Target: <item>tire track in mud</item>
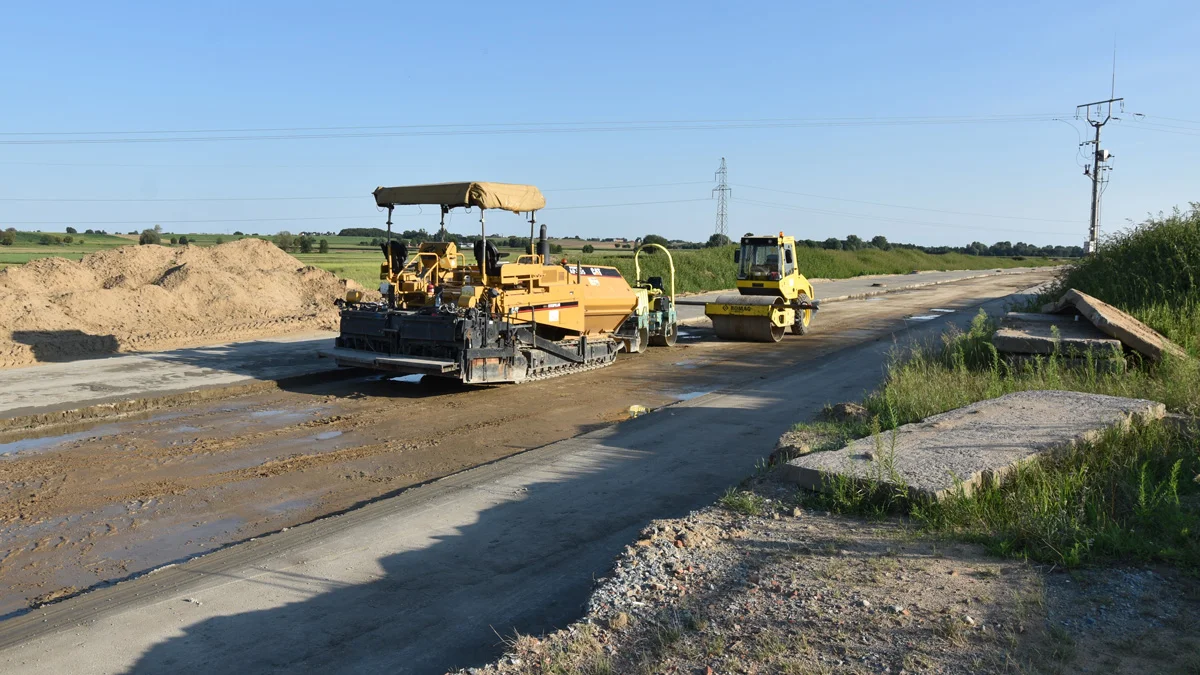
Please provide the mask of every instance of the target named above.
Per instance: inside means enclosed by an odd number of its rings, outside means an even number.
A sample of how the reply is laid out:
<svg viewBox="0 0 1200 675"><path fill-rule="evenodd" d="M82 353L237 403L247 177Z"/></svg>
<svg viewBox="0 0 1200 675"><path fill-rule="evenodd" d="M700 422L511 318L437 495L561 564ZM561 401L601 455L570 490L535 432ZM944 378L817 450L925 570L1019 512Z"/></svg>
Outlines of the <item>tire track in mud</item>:
<svg viewBox="0 0 1200 675"><path fill-rule="evenodd" d="M0 462L0 482L21 487L0 499L0 525L20 520L38 520L71 512L70 505L81 501L125 502L144 501L256 478L268 478L292 472L393 453L438 447L442 438L508 425L524 416L509 414L441 429L434 437L410 440L397 439L345 448L307 453L293 453L264 460L253 466L174 479L155 479L126 483L118 490L80 484L64 494L68 476L91 467L95 459L91 453L81 454L80 449L102 437L85 439L47 455L37 455ZM184 445L164 445L132 439L123 443L124 449L135 448L136 456L125 461L137 463L131 468L136 472L140 464L148 475L167 465L176 465L181 460L198 460L218 455L227 455L280 439L298 440L295 433L318 428L333 429L344 433L373 425L371 418L392 406L376 404L356 416L333 415L273 429L222 439L204 439Z"/></svg>

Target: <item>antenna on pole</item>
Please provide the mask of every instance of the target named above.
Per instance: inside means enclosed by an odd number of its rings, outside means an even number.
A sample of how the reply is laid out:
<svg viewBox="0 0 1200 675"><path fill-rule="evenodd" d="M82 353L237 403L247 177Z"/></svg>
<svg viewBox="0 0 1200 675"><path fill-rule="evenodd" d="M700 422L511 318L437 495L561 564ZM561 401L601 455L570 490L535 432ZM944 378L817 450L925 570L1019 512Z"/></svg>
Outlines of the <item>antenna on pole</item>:
<svg viewBox="0 0 1200 675"><path fill-rule="evenodd" d="M727 181L727 171L726 160L722 156L719 168L715 174L715 179L718 184L712 191L717 197L718 202L717 209L715 231L716 234L728 237L728 213L727 209L728 197L731 191Z"/></svg>

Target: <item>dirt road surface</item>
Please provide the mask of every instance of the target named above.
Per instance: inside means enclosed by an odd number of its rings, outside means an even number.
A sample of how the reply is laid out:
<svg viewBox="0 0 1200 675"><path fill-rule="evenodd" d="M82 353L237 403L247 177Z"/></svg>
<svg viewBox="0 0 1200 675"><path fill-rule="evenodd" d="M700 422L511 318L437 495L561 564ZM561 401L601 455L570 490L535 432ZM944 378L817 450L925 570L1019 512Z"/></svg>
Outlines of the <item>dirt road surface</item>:
<svg viewBox="0 0 1200 675"><path fill-rule="evenodd" d="M111 413L115 410L131 411L178 406L182 394L206 394L215 389L261 384L336 369L330 360L315 358L316 351L330 347L335 333L318 331L287 337L136 354L0 370L0 429L16 429L38 424L68 422ZM956 271L864 277L839 280L815 280L818 294L827 301L895 291L913 285L931 285L1000 274L1027 274L1034 270L1026 268L1009 270ZM682 323L705 322L702 304L681 306L678 314ZM699 303L714 293L687 298ZM72 410L70 416L55 415L62 410ZM203 396L184 396L191 401ZM8 440L0 435L0 444Z"/></svg>
<svg viewBox="0 0 1200 675"><path fill-rule="evenodd" d="M653 518L677 516L704 504L748 473L788 426L829 402L853 399L877 383L895 340L932 339L949 323L966 324L981 304L1000 312L1005 297L1050 277L1044 272L971 280L823 308L814 334L772 346L713 342L702 327L687 330L676 349L657 349L599 371L526 385L474 389L371 377L250 395L98 427L69 437L23 440L0 448L13 455L0 462L0 577L6 581L0 605L0 670L7 672L174 672L347 670L428 673L484 661L499 651L495 630L540 633L577 617L592 583L631 536ZM239 541L244 543L27 613L28 604L159 567ZM665 409L628 421L631 404ZM366 503L341 515L295 526Z"/></svg>

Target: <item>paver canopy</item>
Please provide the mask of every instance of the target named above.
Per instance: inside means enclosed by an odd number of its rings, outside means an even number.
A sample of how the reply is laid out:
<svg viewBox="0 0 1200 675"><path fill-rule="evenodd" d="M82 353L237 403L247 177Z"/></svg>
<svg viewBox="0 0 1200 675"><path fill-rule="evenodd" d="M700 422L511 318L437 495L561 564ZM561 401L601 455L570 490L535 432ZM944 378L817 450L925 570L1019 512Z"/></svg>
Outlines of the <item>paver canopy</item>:
<svg viewBox="0 0 1200 675"><path fill-rule="evenodd" d="M515 212L526 212L538 210L545 206L545 199L536 186L487 182L460 182L423 185L391 187L379 187L373 192L378 206L417 205L439 205L449 207L478 207L484 209L500 209Z"/></svg>

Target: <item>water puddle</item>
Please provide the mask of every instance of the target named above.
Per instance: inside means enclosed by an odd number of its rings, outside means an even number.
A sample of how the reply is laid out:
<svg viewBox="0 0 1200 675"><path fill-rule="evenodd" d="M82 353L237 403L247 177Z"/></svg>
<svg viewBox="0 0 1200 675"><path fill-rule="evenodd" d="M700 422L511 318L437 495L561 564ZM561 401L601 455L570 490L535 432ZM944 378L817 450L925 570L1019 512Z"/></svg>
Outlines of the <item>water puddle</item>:
<svg viewBox="0 0 1200 675"><path fill-rule="evenodd" d="M702 336L698 334L688 330L684 328L679 328L677 339L684 340L696 340L701 338Z"/></svg>
<svg viewBox="0 0 1200 675"><path fill-rule="evenodd" d="M940 316L935 314L931 314L929 315L916 315L907 317L908 320L915 321L926 321L936 319Z"/></svg>
<svg viewBox="0 0 1200 675"><path fill-rule="evenodd" d="M953 313L957 310L951 309L935 308L930 310L931 312L944 314Z"/></svg>
<svg viewBox="0 0 1200 675"><path fill-rule="evenodd" d="M176 433L193 433L198 432L203 430L203 427L188 425L181 425L172 429L171 432Z"/></svg>
<svg viewBox="0 0 1200 675"><path fill-rule="evenodd" d="M688 392L675 395L675 398L681 401L687 401L712 393L711 391L697 391L693 392Z"/></svg>
<svg viewBox="0 0 1200 675"><path fill-rule="evenodd" d="M310 507L317 501L316 498L310 497L306 498L299 498L283 501L264 507L265 512L276 515L296 511L301 511Z"/></svg>
<svg viewBox="0 0 1200 675"><path fill-rule="evenodd" d="M403 376L388 378L392 382L415 383L420 383L425 375L419 374L411 374Z"/></svg>
<svg viewBox="0 0 1200 675"><path fill-rule="evenodd" d="M341 436L344 432L334 430L336 431L329 431L320 433L313 437L314 439L319 441L330 440Z"/></svg>

